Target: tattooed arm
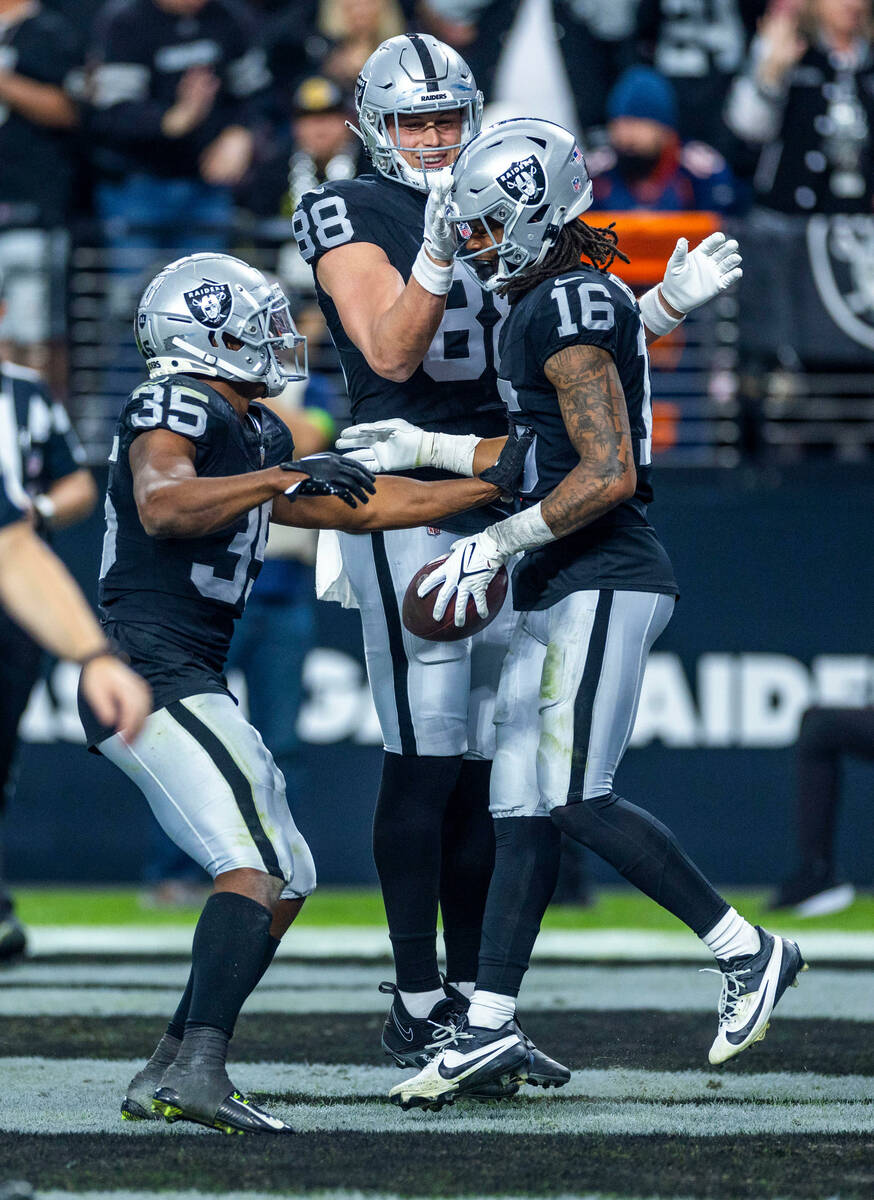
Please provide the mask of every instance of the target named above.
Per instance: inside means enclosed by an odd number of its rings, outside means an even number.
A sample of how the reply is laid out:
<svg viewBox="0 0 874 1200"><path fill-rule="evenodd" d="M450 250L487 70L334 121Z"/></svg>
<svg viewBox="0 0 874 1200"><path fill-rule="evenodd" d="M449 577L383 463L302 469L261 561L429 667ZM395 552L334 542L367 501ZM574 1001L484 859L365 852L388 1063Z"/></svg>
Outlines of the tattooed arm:
<svg viewBox="0 0 874 1200"><path fill-rule="evenodd" d="M598 347L580 344L560 351L547 360L543 371L555 387L568 436L580 458L579 463L542 502L541 514L555 537L562 537L589 523L635 493L636 478L625 397L614 360L608 352Z"/></svg>
<svg viewBox="0 0 874 1200"><path fill-rule="evenodd" d="M544 500L452 545L450 553L419 585L420 598L439 587L433 607L434 618L440 621L454 595L454 624L460 628L466 621L469 597L473 599L480 617L488 616L488 586L501 566L517 553L530 550L576 531L634 494L636 482L626 401L613 357L600 347L576 345L553 354L544 365L545 374L556 390L564 423L580 461Z"/></svg>

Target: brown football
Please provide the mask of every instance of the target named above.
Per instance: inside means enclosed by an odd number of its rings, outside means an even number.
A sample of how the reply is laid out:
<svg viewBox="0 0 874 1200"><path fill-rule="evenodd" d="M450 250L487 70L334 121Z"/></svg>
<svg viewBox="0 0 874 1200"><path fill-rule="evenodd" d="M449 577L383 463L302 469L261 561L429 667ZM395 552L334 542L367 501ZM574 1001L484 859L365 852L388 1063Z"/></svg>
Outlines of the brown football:
<svg viewBox="0 0 874 1200"><path fill-rule="evenodd" d="M508 591L509 578L506 568L502 565L486 589L489 614L486 618L480 618L472 596L468 600L465 624L459 627L454 624L455 597L451 598L443 617L439 622L434 619L433 608L439 589L435 589L423 597L418 597L418 588L422 580L449 557L444 555L422 566L412 578L406 590L402 608L402 622L410 632L423 639L437 641L455 641L471 636L484 628L496 617L504 602Z"/></svg>

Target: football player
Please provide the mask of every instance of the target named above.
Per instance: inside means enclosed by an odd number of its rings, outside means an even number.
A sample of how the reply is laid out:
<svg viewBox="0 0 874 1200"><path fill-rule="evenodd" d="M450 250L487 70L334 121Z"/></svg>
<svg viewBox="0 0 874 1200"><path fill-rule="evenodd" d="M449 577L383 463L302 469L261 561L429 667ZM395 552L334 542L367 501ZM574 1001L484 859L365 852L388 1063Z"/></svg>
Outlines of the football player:
<svg viewBox="0 0 874 1200"><path fill-rule="evenodd" d="M495 345L507 304L452 264L455 237L439 205L442 172L455 161L461 145L480 130L482 99L467 64L454 50L427 34L389 38L364 63L355 89L359 130L376 173L323 185L303 195L293 220L301 256L313 267L318 299L343 365L353 415L358 422L403 417L435 435L463 435L454 458L431 464L468 474L475 436L490 437L506 432L506 412L497 390ZM400 607L409 579L422 564L447 552L458 534L476 531L508 510L498 509L407 531L340 538L346 596L360 609L368 674L386 750L374 820L373 845L395 959L396 985L383 985L394 996L381 1041L398 1065L419 1065L430 1054L452 1016L465 1010L474 985L484 903L493 861L494 835L488 812L489 775L494 751L493 699L514 616L510 604L477 636L449 644L420 640L402 627ZM570 1077L565 1068L539 1057L529 1081L562 1084ZM436 944L438 901L443 919L447 988L439 974ZM559 837L548 823L541 823L557 862Z"/></svg>
<svg viewBox="0 0 874 1200"><path fill-rule="evenodd" d="M122 1105L123 1117L183 1119L230 1132L285 1133L289 1127L236 1092L225 1070L226 1051L240 1008L271 961L280 940L316 883L312 857L289 812L283 778L256 730L243 718L225 683L223 668L233 629L260 569L270 521L299 526L368 530L421 524L496 498L510 483L504 472L514 453L512 442L488 478L430 482L384 477L375 488L369 471L335 454L316 454L295 462L291 435L279 418L256 398L277 395L290 379L304 379L303 347L281 290L243 262L226 255L195 254L168 265L147 287L136 314L136 335L150 378L135 390L121 413L112 449L99 594L105 633L152 687L155 705L135 746L101 725L84 703L80 708L89 743L139 785L166 833L213 877L215 885L195 928L190 979L176 1013L148 1063L131 1081ZM477 446L476 462L488 468L505 441L497 438L485 456Z"/></svg>
<svg viewBox="0 0 874 1200"><path fill-rule="evenodd" d="M773 1007L804 965L796 943L750 925L714 889L662 823L614 793L613 778L633 728L646 656L671 616L678 590L670 561L649 521L652 422L647 337L668 333L692 309L740 277L738 245L715 233L690 254L682 239L668 265L664 282L637 300L608 269L618 251L614 230L595 230L576 219L591 203L591 187L582 155L569 132L547 121L517 120L499 124L467 145L456 164L449 209L462 240L457 256L487 291L500 290L512 304L500 340L500 387L513 419L527 422L535 431L522 485L524 510L454 544L448 559L421 582L420 595L436 592L435 617L452 604L460 625L470 596L483 613L486 587L502 565L521 553L513 578L514 604L520 615L502 671L496 712L497 748L490 786L496 825L514 824L518 838L499 839L485 915L476 991L456 1033L419 1074L392 1089L391 1098L405 1107L435 1107L524 1067L529 1051L514 1022L516 997L555 879L550 860L541 861L534 876L520 872L532 862L515 849L543 826L555 827L595 851L632 883L687 924L715 955L722 980L718 1028L709 1061L720 1064L764 1036ZM395 437L415 440L408 430Z"/></svg>

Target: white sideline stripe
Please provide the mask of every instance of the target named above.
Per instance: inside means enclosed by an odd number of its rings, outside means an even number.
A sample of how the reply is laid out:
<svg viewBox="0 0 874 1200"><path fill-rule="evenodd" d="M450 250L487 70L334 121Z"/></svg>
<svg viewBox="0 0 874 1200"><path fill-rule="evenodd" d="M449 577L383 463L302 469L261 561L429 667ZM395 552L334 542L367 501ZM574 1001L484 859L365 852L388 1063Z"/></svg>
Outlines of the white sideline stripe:
<svg viewBox="0 0 874 1200"><path fill-rule="evenodd" d="M715 1016L720 988L720 978L688 967L541 967L530 971L520 996L521 1012L653 1010L668 1012L712 1012ZM0 990L0 1016L56 1016L98 1017L124 1015L149 1017L167 1015L174 1010L188 973L182 968L173 987L106 987L107 969L98 966L75 969L77 979L94 981L94 987L65 987L71 981L48 973L62 968L44 967L26 985L21 979L36 968L26 966L10 969ZM376 988L381 973L352 968L314 969L304 983L299 968L279 965L273 969L246 1002L247 1013L385 1013L388 1001ZM779 1018L874 1021L874 972L819 969L802 974L798 988L789 988L779 1003ZM134 979L138 969L126 968ZM166 984L169 977L162 972L161 981Z"/></svg>
<svg viewBox="0 0 874 1200"><path fill-rule="evenodd" d="M584 1101L539 1106L535 1112L530 1105L495 1104L484 1106L469 1102L448 1108L438 1115L419 1112L405 1113L384 1100L344 1104L271 1104L270 1111L292 1124L297 1133L350 1131L370 1134L403 1133L463 1134L574 1135L593 1133L605 1135L635 1135L658 1134L691 1137L809 1134L874 1133L874 1105L851 1103L764 1105L677 1105L630 1101L618 1106L615 1100L591 1103ZM77 1109L59 1111L54 1102L42 1119L32 1111L15 1113L2 1121L7 1132L67 1134L128 1132L132 1136L211 1136L211 1131L181 1121L168 1129L164 1122L123 1123L117 1115L118 1094L106 1095L103 1104L97 1104L99 1088L94 1087L88 1102L77 1092Z"/></svg>
<svg viewBox="0 0 874 1200"><path fill-rule="evenodd" d="M705 963L712 960L704 945L690 933L650 933L633 930L618 929L590 931L545 931L540 934L532 957L540 962L551 958L589 960L612 959L629 961L671 959ZM28 930L34 955L93 954L189 954L193 929L138 926L33 926ZM278 957L329 959L348 957L371 959L391 959L391 946L386 932L380 927L337 927L293 929L278 949ZM874 961L874 933L809 931L774 926L771 930L797 939L808 961L824 962L838 960Z"/></svg>
<svg viewBox="0 0 874 1200"><path fill-rule="evenodd" d="M40 1191L39 1200L81 1200L228 1200L229 1193L212 1193L193 1191L79 1191L75 1193L54 1191ZM281 1200L434 1200L433 1195L416 1197L406 1193L402 1197L396 1193L349 1191L321 1191L294 1194L282 1191ZM577 1192L572 1194L551 1195L548 1200L615 1200L615 1194L590 1193L582 1194ZM532 1200L532 1196L509 1196L505 1194L494 1196L479 1193L475 1196L454 1195L452 1200ZM234 1190L234 1200L279 1200L276 1192L256 1192ZM667 1197L663 1193L659 1196L641 1197L640 1200L695 1200L691 1197Z"/></svg>
<svg viewBox="0 0 874 1200"><path fill-rule="evenodd" d="M540 1109L552 1103L554 1097L658 1102L724 1099L757 1103L817 1102L872 1102L872 1078L860 1075L836 1076L791 1072L738 1075L714 1071L663 1072L640 1069L575 1070L569 1083L558 1092L523 1087L521 1094ZM338 1098L384 1099L392 1087L406 1076L401 1070L391 1066L374 1067L355 1064L248 1063L234 1063L230 1070L236 1084L246 1091L258 1091L273 1095L293 1093L313 1100ZM143 1066L140 1060L80 1058L0 1057L0 1077L16 1096L52 1096L52 1106L63 1107L57 1100L80 1103L83 1091L90 1096L95 1084L105 1091L113 1112L129 1080ZM0 1109L0 1128L6 1118Z"/></svg>

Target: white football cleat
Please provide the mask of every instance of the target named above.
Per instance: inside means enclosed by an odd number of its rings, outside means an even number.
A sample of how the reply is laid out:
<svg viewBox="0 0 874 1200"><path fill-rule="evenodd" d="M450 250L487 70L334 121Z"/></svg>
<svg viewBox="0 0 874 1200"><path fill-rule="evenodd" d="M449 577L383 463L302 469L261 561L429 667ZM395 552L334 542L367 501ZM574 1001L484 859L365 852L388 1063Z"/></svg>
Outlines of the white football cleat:
<svg viewBox="0 0 874 1200"><path fill-rule="evenodd" d="M466 1017L462 1017L450 1042L429 1061L418 1074L391 1088L389 1099L404 1109L421 1108L437 1111L445 1105L453 1103L457 1096L478 1092L486 1084L519 1074L523 1078L530 1063L530 1053L512 1020L495 1030L469 1027Z"/></svg>
<svg viewBox="0 0 874 1200"><path fill-rule="evenodd" d="M772 1011L788 986L797 986L797 975L808 968L795 941L770 934L757 925L761 943L760 950L755 954L718 962L723 981L718 1010L719 1025L717 1035L709 1051L709 1063L716 1065L726 1061L765 1037Z"/></svg>

